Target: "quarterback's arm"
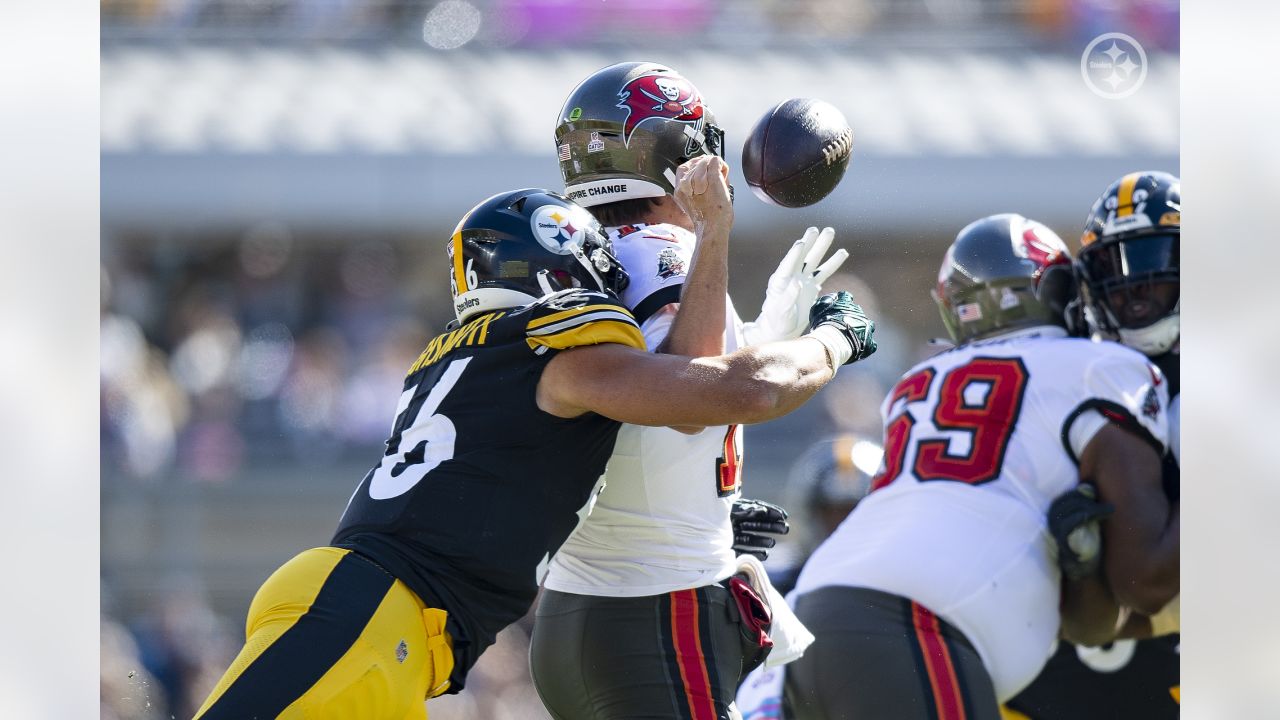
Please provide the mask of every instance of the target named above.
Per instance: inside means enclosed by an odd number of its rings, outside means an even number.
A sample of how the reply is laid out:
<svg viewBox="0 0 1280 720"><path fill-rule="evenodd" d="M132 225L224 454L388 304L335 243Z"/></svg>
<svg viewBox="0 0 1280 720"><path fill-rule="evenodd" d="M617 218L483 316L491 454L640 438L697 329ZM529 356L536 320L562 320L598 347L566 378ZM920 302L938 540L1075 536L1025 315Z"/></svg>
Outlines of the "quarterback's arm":
<svg viewBox="0 0 1280 720"><path fill-rule="evenodd" d="M1180 517L1177 503L1170 504L1163 490L1161 479L1161 459L1155 447L1135 433L1109 421L1090 440L1080 458L1080 477L1082 482L1094 482L1102 500L1115 505L1115 514L1103 521L1103 569L1111 590L1119 604L1147 615L1155 614L1178 594L1180 585L1179 562L1179 539Z"/></svg>
<svg viewBox="0 0 1280 720"><path fill-rule="evenodd" d="M709 426L761 422L786 414L805 402L834 376L826 345L814 338L804 338L739 350L731 354L707 358L650 354L614 343L577 347L561 352L547 364L537 387L537 402L541 410L560 417L575 417L591 411L621 422L650 426Z"/></svg>
<svg viewBox="0 0 1280 720"><path fill-rule="evenodd" d="M679 309L666 337L654 351L700 358L724 354L728 268L727 260L729 235L733 222L733 211L728 189L728 166L718 156L704 155L689 160L678 168L674 196L677 203L693 221L696 244L689 271L681 288Z"/></svg>

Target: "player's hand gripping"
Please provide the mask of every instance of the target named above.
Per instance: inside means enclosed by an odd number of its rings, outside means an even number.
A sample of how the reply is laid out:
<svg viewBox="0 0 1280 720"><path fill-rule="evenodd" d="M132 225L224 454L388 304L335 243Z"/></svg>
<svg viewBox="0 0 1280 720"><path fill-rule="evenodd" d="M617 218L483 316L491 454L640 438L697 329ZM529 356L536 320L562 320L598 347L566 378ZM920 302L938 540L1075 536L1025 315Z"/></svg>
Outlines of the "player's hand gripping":
<svg viewBox="0 0 1280 720"><path fill-rule="evenodd" d="M819 295L822 285L841 265L848 257L848 251L838 248L826 262L822 261L834 238L834 230L828 226L820 231L815 227L809 227L802 238L792 245L769 280L760 316L753 322L744 323L743 334L746 345L756 345L769 342L793 339L800 336L806 328L808 311Z"/></svg>
<svg viewBox="0 0 1280 720"><path fill-rule="evenodd" d="M1114 512L1114 506L1110 503L1099 501L1095 487L1088 483L1082 483L1053 500L1048 512L1048 522L1050 531L1056 541L1058 564L1065 577L1071 580L1080 580L1093 574L1100 566L1102 555L1101 520Z"/></svg>
<svg viewBox="0 0 1280 720"><path fill-rule="evenodd" d="M689 160L677 167L674 198L679 207L687 214L695 226L717 225L727 231L732 226L734 216L728 180L729 167L720 157L712 155L700 155Z"/></svg>
<svg viewBox="0 0 1280 720"><path fill-rule="evenodd" d="M737 555L751 554L761 561L766 559L769 550L776 545L776 540L768 535L785 535L789 533L788 512L781 507L764 501L740 498L733 503L731 511L731 519L734 535L734 550Z"/></svg>
<svg viewBox="0 0 1280 720"><path fill-rule="evenodd" d="M812 337L820 341L826 346L835 367L864 359L875 353L877 346L874 337L875 325L846 290L820 296L811 308L808 337Z"/></svg>

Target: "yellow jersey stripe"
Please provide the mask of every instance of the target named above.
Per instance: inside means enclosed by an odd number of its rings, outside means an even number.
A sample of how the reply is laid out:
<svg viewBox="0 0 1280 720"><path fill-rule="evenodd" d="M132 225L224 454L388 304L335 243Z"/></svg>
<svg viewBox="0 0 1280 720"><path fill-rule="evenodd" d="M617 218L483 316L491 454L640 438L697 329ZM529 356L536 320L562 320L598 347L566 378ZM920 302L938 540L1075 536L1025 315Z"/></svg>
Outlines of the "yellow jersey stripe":
<svg viewBox="0 0 1280 720"><path fill-rule="evenodd" d="M1132 215L1134 208L1133 196L1137 181L1141 177L1142 173L1138 172L1127 174L1121 181L1120 186L1117 192L1117 217L1123 217Z"/></svg>
<svg viewBox="0 0 1280 720"><path fill-rule="evenodd" d="M525 331L530 336L552 335L579 325L601 320L614 320L629 324L636 324L631 316L603 306L599 311L586 313L553 324L545 325L537 329Z"/></svg>
<svg viewBox="0 0 1280 720"><path fill-rule="evenodd" d="M630 317L634 317L627 309L620 305L606 304L591 304L558 312L532 320L527 324L526 329L531 330L583 314L594 311L605 310L620 312Z"/></svg>
<svg viewBox="0 0 1280 720"><path fill-rule="evenodd" d="M584 323L552 334L529 336L526 341L531 349L542 346L558 350L581 346L610 343L615 343L641 350L646 350L644 339L638 327L633 323L610 319L602 319Z"/></svg>

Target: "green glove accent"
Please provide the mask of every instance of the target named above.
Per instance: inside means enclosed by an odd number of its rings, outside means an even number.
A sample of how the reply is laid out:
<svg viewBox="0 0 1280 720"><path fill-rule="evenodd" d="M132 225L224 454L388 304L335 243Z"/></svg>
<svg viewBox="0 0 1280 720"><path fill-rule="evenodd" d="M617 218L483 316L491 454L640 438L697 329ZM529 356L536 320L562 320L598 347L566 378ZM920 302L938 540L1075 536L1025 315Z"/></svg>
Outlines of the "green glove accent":
<svg viewBox="0 0 1280 720"><path fill-rule="evenodd" d="M858 304L854 302L852 295L845 291L820 296L810 310L810 322L809 327L811 332L822 326L831 326L840 332L841 336L848 342L852 350L851 357L843 364L849 364L870 356L876 351L877 347L874 337L875 324Z"/></svg>

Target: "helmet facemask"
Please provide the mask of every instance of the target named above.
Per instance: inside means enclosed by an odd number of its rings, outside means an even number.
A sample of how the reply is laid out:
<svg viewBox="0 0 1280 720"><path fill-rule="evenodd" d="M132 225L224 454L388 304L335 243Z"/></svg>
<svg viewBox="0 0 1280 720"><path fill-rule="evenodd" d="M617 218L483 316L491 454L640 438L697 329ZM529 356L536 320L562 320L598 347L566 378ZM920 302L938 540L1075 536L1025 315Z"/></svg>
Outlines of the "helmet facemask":
<svg viewBox="0 0 1280 720"><path fill-rule="evenodd" d="M1157 355L1169 351L1179 340L1180 285L1179 280L1179 232L1156 232L1103 241L1089 245L1081 252L1077 267L1086 298L1086 318L1094 331L1103 336L1116 339L1148 355Z"/></svg>

